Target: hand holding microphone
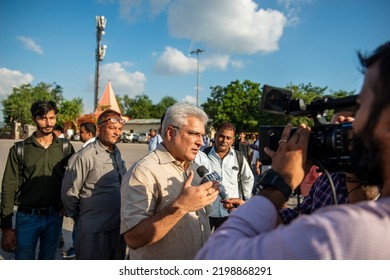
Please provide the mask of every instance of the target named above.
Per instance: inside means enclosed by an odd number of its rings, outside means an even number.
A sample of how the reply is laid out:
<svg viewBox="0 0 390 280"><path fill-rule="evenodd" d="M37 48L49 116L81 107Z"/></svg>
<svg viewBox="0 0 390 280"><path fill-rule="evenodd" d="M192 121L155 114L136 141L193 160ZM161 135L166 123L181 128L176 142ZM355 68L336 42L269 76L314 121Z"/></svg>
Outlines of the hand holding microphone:
<svg viewBox="0 0 390 280"><path fill-rule="evenodd" d="M216 172L212 172L210 173L206 167L202 165L203 166L198 167L197 172L197 173L202 179L202 183L213 181L221 182L221 178ZM228 196L225 190L225 188L221 183L219 186L219 195L223 200L227 200L228 198Z"/></svg>

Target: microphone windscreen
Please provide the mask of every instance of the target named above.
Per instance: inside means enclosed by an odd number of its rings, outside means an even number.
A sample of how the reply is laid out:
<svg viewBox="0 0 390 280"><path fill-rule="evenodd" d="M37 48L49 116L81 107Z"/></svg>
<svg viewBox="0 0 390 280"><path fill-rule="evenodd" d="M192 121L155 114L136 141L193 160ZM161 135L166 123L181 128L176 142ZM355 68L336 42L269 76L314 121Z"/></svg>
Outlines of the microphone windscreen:
<svg viewBox="0 0 390 280"><path fill-rule="evenodd" d="M203 165L197 168L197 174L201 177L202 177L206 174L208 173L208 169L204 166Z"/></svg>

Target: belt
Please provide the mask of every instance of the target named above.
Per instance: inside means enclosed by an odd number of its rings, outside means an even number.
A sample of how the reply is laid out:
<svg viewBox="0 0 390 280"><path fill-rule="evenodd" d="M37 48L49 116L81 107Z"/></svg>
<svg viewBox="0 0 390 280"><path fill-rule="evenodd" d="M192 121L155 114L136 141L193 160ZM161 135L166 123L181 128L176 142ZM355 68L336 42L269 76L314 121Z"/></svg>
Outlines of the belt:
<svg viewBox="0 0 390 280"><path fill-rule="evenodd" d="M33 208L21 206L18 206L18 207L17 211L21 213L32 215L43 216L47 216L51 214L51 213L58 212L55 210L57 209L53 207L43 208Z"/></svg>

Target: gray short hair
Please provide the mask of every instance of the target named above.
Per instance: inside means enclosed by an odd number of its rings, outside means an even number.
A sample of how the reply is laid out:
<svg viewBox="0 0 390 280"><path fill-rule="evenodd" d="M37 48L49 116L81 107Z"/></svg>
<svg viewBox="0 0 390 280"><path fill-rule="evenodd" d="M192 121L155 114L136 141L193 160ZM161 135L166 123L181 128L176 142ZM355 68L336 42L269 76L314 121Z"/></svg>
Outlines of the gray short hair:
<svg viewBox="0 0 390 280"><path fill-rule="evenodd" d="M185 122L188 117L194 117L200 120L206 125L208 121L208 117L206 113L200 108L194 105L187 103L176 103L168 108L165 114L164 119L162 123L162 134L164 134L168 126L176 126L180 128Z"/></svg>

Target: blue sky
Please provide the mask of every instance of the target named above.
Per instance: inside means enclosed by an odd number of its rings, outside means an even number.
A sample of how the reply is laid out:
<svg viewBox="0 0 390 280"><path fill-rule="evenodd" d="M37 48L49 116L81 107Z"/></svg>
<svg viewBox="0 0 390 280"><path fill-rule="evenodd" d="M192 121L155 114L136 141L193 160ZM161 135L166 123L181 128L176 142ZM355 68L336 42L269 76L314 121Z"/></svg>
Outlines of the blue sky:
<svg viewBox="0 0 390 280"><path fill-rule="evenodd" d="M156 105L164 96L172 96L178 100L196 103L197 69L197 57L190 52L197 49L206 50L200 54L199 81L199 104L205 102L210 94L210 86L225 86L236 80L245 80L282 87L288 84L311 84L322 87L326 86L331 90L359 91L363 79L356 56L356 50L369 51L390 39L390 1L384 0L144 0L0 0L0 100L12 93L12 87L27 83L35 85L40 82L55 83L63 87L65 99L83 97L85 113L94 112L94 87L96 39L96 29L95 16L105 15L107 21L105 34L101 43L107 45L106 55L100 66L100 97L109 79L116 95L134 97L141 94L147 94Z"/></svg>

